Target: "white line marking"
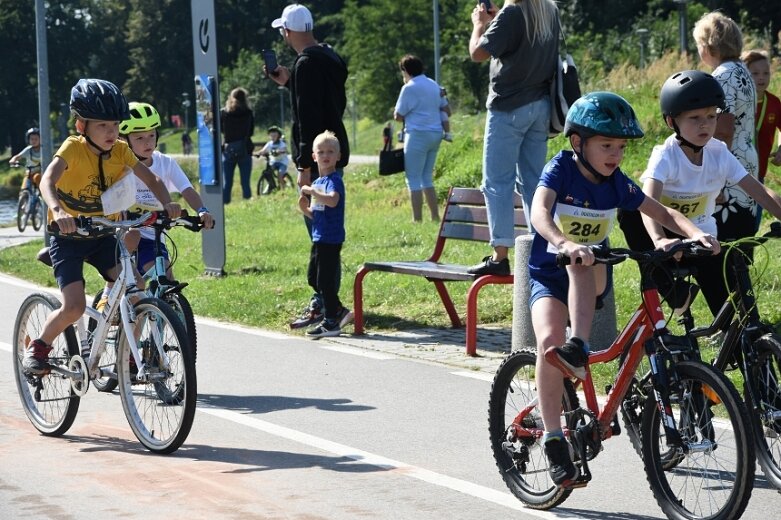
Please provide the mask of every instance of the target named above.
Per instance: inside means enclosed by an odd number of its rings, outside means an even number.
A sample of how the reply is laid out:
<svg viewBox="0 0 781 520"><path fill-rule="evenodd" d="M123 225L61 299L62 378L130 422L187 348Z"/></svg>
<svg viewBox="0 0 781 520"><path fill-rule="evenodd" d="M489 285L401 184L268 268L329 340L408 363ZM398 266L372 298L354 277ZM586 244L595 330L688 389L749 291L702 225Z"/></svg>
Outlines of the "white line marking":
<svg viewBox="0 0 781 520"><path fill-rule="evenodd" d="M10 352L12 351L12 345L8 343L4 342L0 342L0 349Z"/></svg>
<svg viewBox="0 0 781 520"><path fill-rule="evenodd" d="M373 465L385 469L396 471L400 474L428 483L463 493L467 495L518 511L522 511L527 515L545 519L555 519L578 518L528 509L510 494L428 470L315 436L225 409L199 406L198 411L223 419L330 453L355 460L360 463Z"/></svg>
<svg viewBox="0 0 781 520"><path fill-rule="evenodd" d="M349 346L335 345L324 345L320 348L341 353L349 354L378 360L386 360L397 359L396 356L379 352Z"/></svg>
<svg viewBox="0 0 781 520"><path fill-rule="evenodd" d="M493 382L494 376L495 375L480 371L454 371L456 372L451 372L451 374L463 377L466 377L480 380L489 382Z"/></svg>

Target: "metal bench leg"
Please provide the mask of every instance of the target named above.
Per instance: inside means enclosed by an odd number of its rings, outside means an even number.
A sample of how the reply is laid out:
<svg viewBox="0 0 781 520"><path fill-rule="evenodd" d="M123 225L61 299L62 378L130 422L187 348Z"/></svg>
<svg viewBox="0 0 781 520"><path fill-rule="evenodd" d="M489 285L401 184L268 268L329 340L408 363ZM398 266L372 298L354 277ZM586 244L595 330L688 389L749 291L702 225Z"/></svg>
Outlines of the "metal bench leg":
<svg viewBox="0 0 781 520"><path fill-rule="evenodd" d="M447 289L443 281L439 280L429 280L433 282L446 310L454 328L459 328L463 325L457 312Z"/></svg>
<svg viewBox="0 0 781 520"><path fill-rule="evenodd" d="M353 323L355 335L360 335L364 333L363 314L363 289L362 287L363 279L370 270L369 270L362 266L358 271L355 277L354 283L353 294L354 318Z"/></svg>
<svg viewBox="0 0 781 520"><path fill-rule="evenodd" d="M514 276L499 276L487 275L476 279L470 287L467 294L466 329L466 354L469 356L476 356L477 334L477 321L478 317L477 306L478 295L481 288L488 284L513 284L514 280Z"/></svg>

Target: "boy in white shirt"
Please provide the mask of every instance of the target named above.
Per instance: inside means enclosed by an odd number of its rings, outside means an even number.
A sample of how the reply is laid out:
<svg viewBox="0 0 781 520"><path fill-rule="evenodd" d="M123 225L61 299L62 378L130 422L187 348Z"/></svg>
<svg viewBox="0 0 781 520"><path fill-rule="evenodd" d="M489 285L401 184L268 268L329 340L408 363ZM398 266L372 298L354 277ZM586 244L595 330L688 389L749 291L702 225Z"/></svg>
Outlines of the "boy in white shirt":
<svg viewBox="0 0 781 520"><path fill-rule="evenodd" d="M276 126L270 126L267 131L270 139L263 147L259 154L271 157L271 167L277 169L278 173L278 181L280 189L285 189L285 177L289 162L287 146L281 129Z"/></svg>

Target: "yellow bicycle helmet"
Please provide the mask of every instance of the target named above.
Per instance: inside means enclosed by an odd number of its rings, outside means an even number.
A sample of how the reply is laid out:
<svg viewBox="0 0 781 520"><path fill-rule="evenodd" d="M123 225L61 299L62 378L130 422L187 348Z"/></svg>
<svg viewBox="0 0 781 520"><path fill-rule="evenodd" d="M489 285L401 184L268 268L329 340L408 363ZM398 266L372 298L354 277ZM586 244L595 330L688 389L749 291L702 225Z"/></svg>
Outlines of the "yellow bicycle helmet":
<svg viewBox="0 0 781 520"><path fill-rule="evenodd" d="M129 102L129 108L130 118L121 122L119 128L120 134L125 135L136 132L144 132L153 130L161 126L161 119L159 114L155 108L150 104L141 102Z"/></svg>

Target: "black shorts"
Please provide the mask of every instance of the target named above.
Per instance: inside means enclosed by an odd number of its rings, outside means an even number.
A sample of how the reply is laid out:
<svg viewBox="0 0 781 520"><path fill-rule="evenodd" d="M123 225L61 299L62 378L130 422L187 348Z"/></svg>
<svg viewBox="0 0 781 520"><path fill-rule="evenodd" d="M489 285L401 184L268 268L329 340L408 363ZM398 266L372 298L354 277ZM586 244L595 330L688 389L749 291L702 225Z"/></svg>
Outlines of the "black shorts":
<svg viewBox="0 0 781 520"><path fill-rule="evenodd" d="M83 265L85 261L95 267L104 279L109 282L115 281L107 273L119 263L116 237L112 235L94 239L70 239L62 237L52 236L50 243L50 254L56 280L61 290L71 283L78 281L84 282L83 271Z"/></svg>

